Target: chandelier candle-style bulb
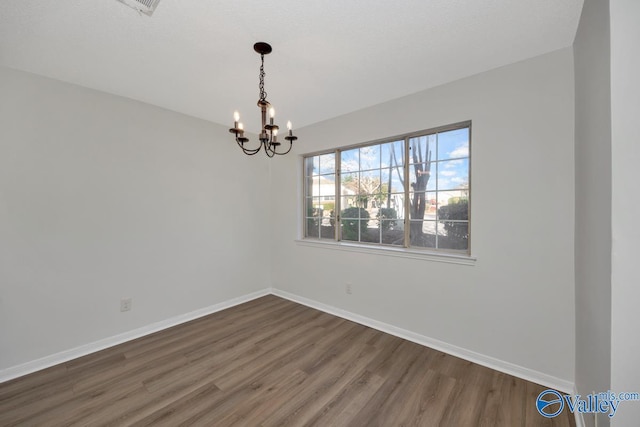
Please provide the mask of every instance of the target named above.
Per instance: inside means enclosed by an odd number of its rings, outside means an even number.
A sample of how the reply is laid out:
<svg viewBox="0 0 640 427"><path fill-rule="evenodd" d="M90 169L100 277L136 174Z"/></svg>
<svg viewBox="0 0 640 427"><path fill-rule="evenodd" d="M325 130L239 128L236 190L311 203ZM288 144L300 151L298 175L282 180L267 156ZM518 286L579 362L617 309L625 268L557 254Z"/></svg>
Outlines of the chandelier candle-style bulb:
<svg viewBox="0 0 640 427"><path fill-rule="evenodd" d="M293 141L298 139L293 134L290 120L287 124L288 130L288 135L284 139L289 142L289 147L284 151L278 151L281 144L277 139L279 126L274 123L275 110L267 100L267 94L264 87L264 78L266 73L264 71L264 56L272 52L272 47L268 44L264 42L259 42L254 44L254 50L261 56L261 63L259 77L259 99L257 104L260 110L261 120L261 128L258 135L259 143L256 148L247 148L243 145L250 140L244 136L244 129L242 123L238 121L240 117L238 111L234 111L234 127L228 131L234 134L236 141L245 154L250 155L254 155L264 148L265 153L268 157L272 157L276 155L284 155L290 152L292 148ZM266 117L267 109L269 114L269 122L267 122Z"/></svg>

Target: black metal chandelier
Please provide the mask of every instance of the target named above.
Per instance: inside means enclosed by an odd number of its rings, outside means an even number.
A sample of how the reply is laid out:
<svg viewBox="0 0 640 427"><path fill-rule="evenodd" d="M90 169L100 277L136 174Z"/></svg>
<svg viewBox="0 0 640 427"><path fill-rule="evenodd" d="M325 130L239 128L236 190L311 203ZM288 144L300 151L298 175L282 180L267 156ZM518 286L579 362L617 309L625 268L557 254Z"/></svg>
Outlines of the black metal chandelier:
<svg viewBox="0 0 640 427"><path fill-rule="evenodd" d="M279 127L274 122L275 110L267 100L267 94L264 88L264 56L272 52L272 48L268 43L262 42L254 43L254 50L261 55L261 64L259 78L259 83L260 97L257 104L261 111L261 120L262 126L259 136L260 144L255 148L248 148L244 145L250 140L244 134L244 129L243 124L239 121L240 117L238 111L234 112L234 127L228 130L235 135L236 141L245 154L249 155L253 155L257 153L263 148L268 157L273 157L276 155L284 155L291 151L293 141L297 140L297 136L293 136L291 122L287 121L288 134L284 139L289 142L289 147L285 151L281 148L281 144L277 139ZM269 123L266 122L267 110L270 116Z"/></svg>

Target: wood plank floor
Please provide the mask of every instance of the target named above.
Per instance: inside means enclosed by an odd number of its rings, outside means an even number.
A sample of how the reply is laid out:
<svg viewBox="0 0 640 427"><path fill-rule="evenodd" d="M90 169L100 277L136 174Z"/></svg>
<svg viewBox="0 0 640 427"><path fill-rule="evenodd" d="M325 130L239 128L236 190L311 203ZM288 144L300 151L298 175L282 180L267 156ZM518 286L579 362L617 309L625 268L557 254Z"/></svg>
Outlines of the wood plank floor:
<svg viewBox="0 0 640 427"><path fill-rule="evenodd" d="M0 426L180 426L471 426L574 426L573 416L566 410L559 416L550 420L540 416L535 409L535 398L546 388L445 354L340 318L273 296L266 296L185 324L20 378L0 384Z"/></svg>

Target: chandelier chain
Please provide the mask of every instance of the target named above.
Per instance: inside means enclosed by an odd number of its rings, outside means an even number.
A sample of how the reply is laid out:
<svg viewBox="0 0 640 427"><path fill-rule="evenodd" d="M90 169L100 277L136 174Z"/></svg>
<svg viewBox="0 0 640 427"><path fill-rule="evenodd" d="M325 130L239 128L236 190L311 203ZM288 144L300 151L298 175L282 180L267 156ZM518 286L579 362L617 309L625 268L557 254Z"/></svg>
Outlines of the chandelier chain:
<svg viewBox="0 0 640 427"><path fill-rule="evenodd" d="M265 90L264 89L264 79L265 75L264 68L264 56L262 53L261 57L262 65L261 63L259 79L260 101L265 101L266 103L267 94Z"/></svg>

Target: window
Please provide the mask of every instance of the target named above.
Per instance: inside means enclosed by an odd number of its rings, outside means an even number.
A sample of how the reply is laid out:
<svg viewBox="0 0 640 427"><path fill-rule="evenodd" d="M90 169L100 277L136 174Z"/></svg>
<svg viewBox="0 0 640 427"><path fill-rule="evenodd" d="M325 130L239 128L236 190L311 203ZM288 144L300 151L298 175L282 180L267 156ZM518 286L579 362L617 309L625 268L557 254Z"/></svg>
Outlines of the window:
<svg viewBox="0 0 640 427"><path fill-rule="evenodd" d="M369 144L338 149L304 157L304 210L305 238L334 240L393 247L420 248L441 251L469 253L470 143L470 122L458 124Z"/></svg>

